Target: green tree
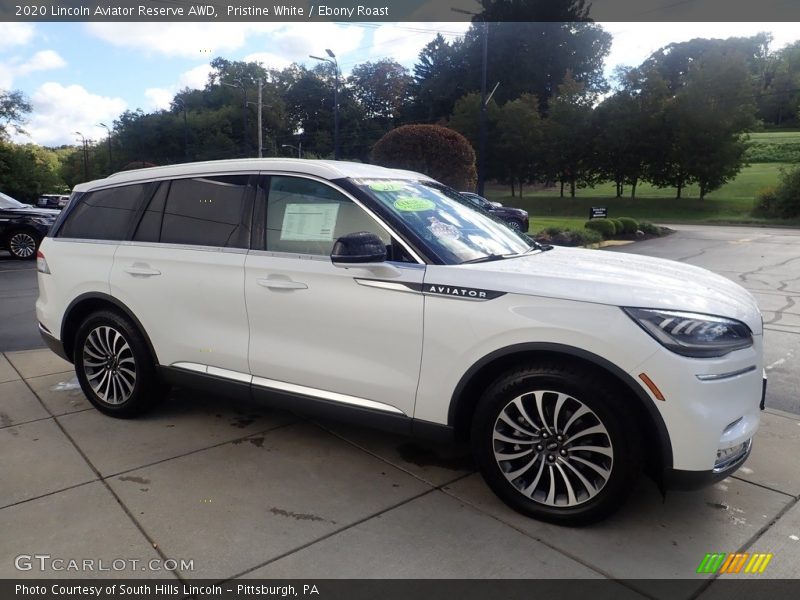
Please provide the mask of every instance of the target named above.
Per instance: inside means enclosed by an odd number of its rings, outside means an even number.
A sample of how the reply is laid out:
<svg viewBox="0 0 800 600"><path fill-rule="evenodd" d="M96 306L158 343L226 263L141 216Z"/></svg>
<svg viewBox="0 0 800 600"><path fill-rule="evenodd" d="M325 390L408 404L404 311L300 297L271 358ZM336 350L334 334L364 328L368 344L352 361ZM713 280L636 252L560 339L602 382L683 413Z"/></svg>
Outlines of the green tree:
<svg viewBox="0 0 800 600"><path fill-rule="evenodd" d="M456 102L453 112L447 122L447 126L463 135L469 142L476 154L479 146L480 114L481 98L479 93L473 92L462 97ZM486 175L487 179L497 179L503 175L503 168L504 158L498 148L498 137L497 126L500 110L494 100L490 99L486 107L486 124L487 130Z"/></svg>
<svg viewBox="0 0 800 600"><path fill-rule="evenodd" d="M413 80L408 69L391 59L383 59L373 62L368 61L355 66L347 80L347 84L350 88L356 101L363 109L368 118L375 119L387 127L397 124L400 120L409 100L410 90Z"/></svg>
<svg viewBox="0 0 800 600"><path fill-rule="evenodd" d="M405 125L388 132L375 145L372 152L372 158L375 163L386 167L412 170L426 174L456 189L463 190L473 189L476 181L475 153L466 138L452 129L435 125Z"/></svg>
<svg viewBox="0 0 800 600"><path fill-rule="evenodd" d="M25 115L31 112L32 108L30 104L21 91L16 90L8 91L0 89L0 140L8 139L9 134L9 130L19 133L24 133L22 126L25 121Z"/></svg>
<svg viewBox="0 0 800 600"><path fill-rule="evenodd" d="M507 103L500 109L497 127L498 140L497 145L498 153L502 155L504 168L499 177L500 180L510 184L513 197L516 183L521 198L523 185L537 180L543 171L542 142L543 136L538 99L531 94L524 94L519 98Z"/></svg>
<svg viewBox="0 0 800 600"><path fill-rule="evenodd" d="M548 178L560 182L560 195L563 196L565 184L569 186L570 196L575 197L576 188L593 184L594 174L590 140L592 109L591 101L585 93L583 84L575 80L568 73L551 102L548 118L543 122L543 144L545 158L544 171Z"/></svg>

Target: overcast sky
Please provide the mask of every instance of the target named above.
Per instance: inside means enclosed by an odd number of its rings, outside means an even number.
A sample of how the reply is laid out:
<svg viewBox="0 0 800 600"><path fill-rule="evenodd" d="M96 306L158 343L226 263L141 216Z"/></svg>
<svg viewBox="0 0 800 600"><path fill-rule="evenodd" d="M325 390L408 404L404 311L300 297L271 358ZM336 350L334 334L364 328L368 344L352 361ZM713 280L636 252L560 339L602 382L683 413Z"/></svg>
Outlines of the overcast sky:
<svg viewBox="0 0 800 600"><path fill-rule="evenodd" d="M88 138L101 139L106 133L97 123L111 123L123 110L141 108L146 111L167 107L174 93L183 87L202 88L207 80L210 60L219 55L231 60L258 60L270 67L281 68L295 62L310 64L309 54L322 54L327 47L335 52L345 76L357 63L389 57L411 68L421 48L439 32L450 40L463 34L469 23L255 23L0 23L0 89L21 89L32 101L34 109L26 128L30 136L14 138L20 142L32 141L44 145L74 144L77 130ZM772 32L774 50L800 38L798 23L659 23L602 23L615 39L605 67L609 74L617 64L637 65L651 53L666 44L702 37L748 36L763 31Z"/></svg>

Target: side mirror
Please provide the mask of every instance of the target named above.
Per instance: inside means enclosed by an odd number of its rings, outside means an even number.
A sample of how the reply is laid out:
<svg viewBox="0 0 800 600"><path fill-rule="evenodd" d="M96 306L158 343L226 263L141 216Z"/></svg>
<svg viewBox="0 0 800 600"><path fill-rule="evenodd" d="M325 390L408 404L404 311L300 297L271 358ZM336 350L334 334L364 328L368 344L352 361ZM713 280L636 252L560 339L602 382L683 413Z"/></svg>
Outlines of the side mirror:
<svg viewBox="0 0 800 600"><path fill-rule="evenodd" d="M336 265L345 265L371 263L381 263L386 261L387 256L385 243L375 234L370 232L357 232L344 235L336 240L331 253L331 261Z"/></svg>

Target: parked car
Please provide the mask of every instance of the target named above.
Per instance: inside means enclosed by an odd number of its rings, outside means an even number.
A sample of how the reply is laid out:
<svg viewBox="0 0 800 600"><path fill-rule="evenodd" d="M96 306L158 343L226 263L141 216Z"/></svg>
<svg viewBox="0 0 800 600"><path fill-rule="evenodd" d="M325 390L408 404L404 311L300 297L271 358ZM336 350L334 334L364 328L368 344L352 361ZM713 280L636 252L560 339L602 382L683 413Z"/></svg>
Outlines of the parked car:
<svg viewBox="0 0 800 600"><path fill-rule="evenodd" d="M133 417L153 407L169 383L217 390L221 395L260 399L275 406L416 435L469 440L482 476L497 495L523 514L560 523L585 523L602 519L620 506L645 467L664 488L694 488L729 476L748 458L763 404L762 318L754 298L746 290L726 278L691 265L627 254L542 246L467 205L459 194L421 174L347 162L279 159L252 159L188 164L128 171L77 186L73 199L39 249L37 318L43 338L54 351L73 363L83 392L97 409L114 417Z"/></svg>
<svg viewBox="0 0 800 600"><path fill-rule="evenodd" d="M500 219L508 224L513 229L527 233L529 229L529 216L526 210L511 207L507 207L498 202L491 201L477 194L470 192L460 192L467 200L479 208Z"/></svg>
<svg viewBox="0 0 800 600"><path fill-rule="evenodd" d="M0 239L4 248L9 251L14 258L23 260L35 258L36 252L42 239L53 224L59 211L35 208L30 205L22 203L5 194L0 193Z"/></svg>
<svg viewBox="0 0 800 600"><path fill-rule="evenodd" d="M57 194L42 194L37 200L37 207L44 208L63 209L67 204L69 199L69 195Z"/></svg>

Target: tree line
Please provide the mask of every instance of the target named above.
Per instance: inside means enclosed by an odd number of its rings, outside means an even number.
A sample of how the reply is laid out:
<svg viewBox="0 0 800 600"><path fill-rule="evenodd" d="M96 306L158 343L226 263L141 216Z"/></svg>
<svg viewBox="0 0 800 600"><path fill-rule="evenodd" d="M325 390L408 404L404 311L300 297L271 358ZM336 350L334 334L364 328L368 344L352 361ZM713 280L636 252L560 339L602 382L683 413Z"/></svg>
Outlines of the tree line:
<svg viewBox="0 0 800 600"><path fill-rule="evenodd" d="M458 130L477 148L484 35L487 40L487 84L494 92L486 107L488 124L487 177L511 186L513 194L534 183L555 183L563 195L604 181L615 181L617 194L634 193L641 182L675 189L678 197L689 184L698 184L702 197L734 176L742 166L746 132L759 125L787 127L800 125L800 43L770 53L768 35L722 40L698 39L661 48L636 68L618 69L611 83L604 78L604 64L611 47L611 36L599 25L581 19L584 2L562 3L571 11L564 22L474 22L464 36L450 41L439 35L423 48L412 71L390 59L371 60L354 66L339 88L340 148L343 159L370 161L372 148L385 133L403 124L435 123ZM87 151L71 146L54 149L8 143L8 132L23 125L30 107L18 92L0 92L0 189L22 199L135 166L258 155L258 86L262 87L262 155L272 156L332 157L334 148L334 67L331 63L295 64L283 69L217 57L211 63L211 72L204 88L179 90L168 109L146 112L140 109L123 112L114 122L111 138L90 141Z"/></svg>

